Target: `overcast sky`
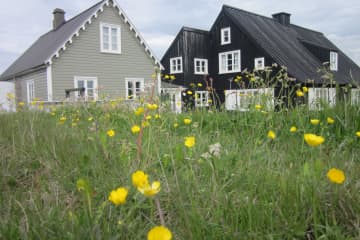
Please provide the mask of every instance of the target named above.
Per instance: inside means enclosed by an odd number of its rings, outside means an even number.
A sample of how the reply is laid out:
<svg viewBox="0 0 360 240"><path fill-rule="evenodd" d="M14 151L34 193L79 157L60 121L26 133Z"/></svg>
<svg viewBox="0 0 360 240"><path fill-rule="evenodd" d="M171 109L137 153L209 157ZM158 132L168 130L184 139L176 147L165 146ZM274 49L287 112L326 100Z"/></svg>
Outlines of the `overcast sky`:
<svg viewBox="0 0 360 240"><path fill-rule="evenodd" d="M274 13L284 11L292 14L291 23L322 32L360 66L360 8L360 0L308 0L296 1L290 0L286 1L264 0L135 0L116 0L140 32L154 52L156 56L160 59L182 26L187 26L207 30L211 27L223 4L227 4L242 9L269 17ZM67 20L93 5L100 0L25 0L7 1L3 0L0 10L0 74L27 49L37 38L51 29L52 25L52 11L56 8L61 8L65 10Z"/></svg>

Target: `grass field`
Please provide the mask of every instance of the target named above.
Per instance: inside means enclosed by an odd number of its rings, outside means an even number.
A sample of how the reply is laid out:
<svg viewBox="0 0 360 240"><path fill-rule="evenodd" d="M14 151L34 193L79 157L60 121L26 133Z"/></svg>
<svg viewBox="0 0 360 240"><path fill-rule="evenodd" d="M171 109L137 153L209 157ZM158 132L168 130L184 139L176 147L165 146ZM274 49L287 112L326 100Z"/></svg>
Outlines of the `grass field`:
<svg viewBox="0 0 360 240"><path fill-rule="evenodd" d="M335 108L312 112L303 107L277 112L264 112L254 108L248 112L233 112L197 111L177 115L158 109L144 111L151 119L145 120L142 111L135 113L115 101L106 105L98 106L61 107L48 112L26 110L11 114L0 114L0 239L145 239L149 231L155 226L164 225L170 230L174 239L360 239L360 137L356 135L360 128L360 108L340 105ZM161 183L161 191L152 197L145 196L132 185L132 174L139 169L147 173L151 182L157 180ZM110 192L122 186L128 190L126 203L117 205L108 200ZM324 137L325 142L315 147L309 146L304 140L304 133L312 133ZM346 181L337 183L326 175L333 168L342 170ZM130 131L134 125L144 126L139 133ZM195 141L185 145L185 137L194 137ZM321 120L318 125L310 124L311 119ZM191 124L185 124L183 119L191 119ZM277 136L268 136L269 131L273 131ZM294 132L289 132L292 126L298 129ZM328 123L328 117L333 119L334 123Z"/></svg>

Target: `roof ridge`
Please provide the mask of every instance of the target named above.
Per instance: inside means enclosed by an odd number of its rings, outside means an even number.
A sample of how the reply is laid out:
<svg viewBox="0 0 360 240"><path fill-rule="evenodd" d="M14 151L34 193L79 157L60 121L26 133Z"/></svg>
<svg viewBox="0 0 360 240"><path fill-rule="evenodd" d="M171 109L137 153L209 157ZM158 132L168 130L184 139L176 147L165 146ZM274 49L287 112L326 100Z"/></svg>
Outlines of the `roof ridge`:
<svg viewBox="0 0 360 240"><path fill-rule="evenodd" d="M187 30L197 32L202 32L209 33L209 31L208 30L198 29L200 28L196 28L184 26L183 25L182 30Z"/></svg>

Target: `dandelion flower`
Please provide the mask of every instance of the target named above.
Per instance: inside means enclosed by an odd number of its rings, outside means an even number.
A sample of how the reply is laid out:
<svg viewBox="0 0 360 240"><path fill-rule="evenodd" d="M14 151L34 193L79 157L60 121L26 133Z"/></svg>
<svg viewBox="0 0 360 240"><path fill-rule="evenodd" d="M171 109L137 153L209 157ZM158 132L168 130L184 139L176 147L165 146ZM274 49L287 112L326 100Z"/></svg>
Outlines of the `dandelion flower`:
<svg viewBox="0 0 360 240"><path fill-rule="evenodd" d="M132 181L133 185L137 188L142 188L147 186L148 185L149 185L148 179L148 175L143 172L144 171L138 170L132 174Z"/></svg>
<svg viewBox="0 0 360 240"><path fill-rule="evenodd" d="M172 238L172 234L170 230L164 226L156 226L149 231L147 235L147 240L171 240Z"/></svg>
<svg viewBox="0 0 360 240"><path fill-rule="evenodd" d="M158 107L158 105L156 104L147 104L146 107L150 110L156 110Z"/></svg>
<svg viewBox="0 0 360 240"><path fill-rule="evenodd" d="M304 139L309 146L315 147L322 144L325 140L325 138L321 136L318 136L314 134L304 134Z"/></svg>
<svg viewBox="0 0 360 240"><path fill-rule="evenodd" d="M270 130L267 135L268 137L269 138L273 140L276 138L276 135L274 131Z"/></svg>
<svg viewBox="0 0 360 240"><path fill-rule="evenodd" d="M294 126L293 125L290 129L291 134L292 133L295 133L297 130L298 129Z"/></svg>
<svg viewBox="0 0 360 240"><path fill-rule="evenodd" d="M187 93L188 95L192 95L194 93L190 90L188 90Z"/></svg>
<svg viewBox="0 0 360 240"><path fill-rule="evenodd" d="M259 110L263 107L261 105L257 104L256 106L255 104L255 109Z"/></svg>
<svg viewBox="0 0 360 240"><path fill-rule="evenodd" d="M360 137L360 131L357 131L356 134L356 136Z"/></svg>
<svg viewBox="0 0 360 240"><path fill-rule="evenodd" d="M187 125L191 124L192 120L188 118L186 118L183 120L185 125Z"/></svg>
<svg viewBox="0 0 360 240"><path fill-rule="evenodd" d="M296 93L297 97L303 97L304 96L304 92L300 91L302 90L297 90Z"/></svg>
<svg viewBox="0 0 360 240"><path fill-rule="evenodd" d="M170 76L166 74L164 77L165 79L169 79L170 77Z"/></svg>
<svg viewBox="0 0 360 240"><path fill-rule="evenodd" d="M304 86L303 88L302 86L302 90L305 94L306 93L308 92L308 88Z"/></svg>
<svg viewBox="0 0 360 240"><path fill-rule="evenodd" d="M342 184L345 180L345 175L343 171L335 168L331 168L327 173L327 176L330 181L337 184Z"/></svg>
<svg viewBox="0 0 360 240"><path fill-rule="evenodd" d="M202 87L203 86L202 83L198 83L197 85L198 87Z"/></svg>
<svg viewBox="0 0 360 240"><path fill-rule="evenodd" d="M159 193L160 189L160 185L161 185L159 181L154 181L151 185L149 184L145 184L147 185L143 187L139 187L138 190L139 191L147 197L151 197Z"/></svg>
<svg viewBox="0 0 360 240"><path fill-rule="evenodd" d="M312 125L318 125L320 122L320 120L318 119L311 119L310 122Z"/></svg>
<svg viewBox="0 0 360 240"><path fill-rule="evenodd" d="M185 137L184 145L189 148L192 148L195 144L195 137L191 136L187 137Z"/></svg>
<svg viewBox="0 0 360 240"><path fill-rule="evenodd" d="M113 204L118 205L124 204L126 203L126 199L128 194L128 190L125 188L118 188L115 190L111 191L110 196L109 194L108 200L112 202Z"/></svg>
<svg viewBox="0 0 360 240"><path fill-rule="evenodd" d="M327 118L327 122L328 124L332 124L336 121L330 117Z"/></svg>
<svg viewBox="0 0 360 240"><path fill-rule="evenodd" d="M135 125L133 127L132 125L131 131L134 135L135 134L139 133L141 128L139 127L141 126Z"/></svg>
<svg viewBox="0 0 360 240"><path fill-rule="evenodd" d="M106 132L109 137L114 137L115 135L115 131L112 129L111 129Z"/></svg>

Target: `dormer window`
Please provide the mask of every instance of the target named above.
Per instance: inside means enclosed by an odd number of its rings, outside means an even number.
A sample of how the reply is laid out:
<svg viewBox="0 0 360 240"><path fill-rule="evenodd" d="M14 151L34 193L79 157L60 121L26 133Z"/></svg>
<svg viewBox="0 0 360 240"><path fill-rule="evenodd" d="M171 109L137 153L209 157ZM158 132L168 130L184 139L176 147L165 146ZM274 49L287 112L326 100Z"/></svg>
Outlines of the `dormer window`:
<svg viewBox="0 0 360 240"><path fill-rule="evenodd" d="M338 69L338 53L336 52L330 51L330 70L333 71L337 71Z"/></svg>
<svg viewBox="0 0 360 240"><path fill-rule="evenodd" d="M265 58L263 57L259 57L261 58L255 58L254 63L254 70L264 70L265 68Z"/></svg>
<svg viewBox="0 0 360 240"><path fill-rule="evenodd" d="M231 42L231 31L230 27L226 27L228 28L222 28L221 31L221 45L230 44Z"/></svg>

